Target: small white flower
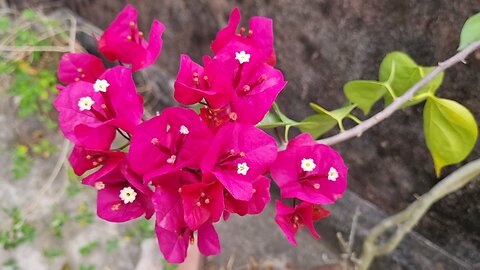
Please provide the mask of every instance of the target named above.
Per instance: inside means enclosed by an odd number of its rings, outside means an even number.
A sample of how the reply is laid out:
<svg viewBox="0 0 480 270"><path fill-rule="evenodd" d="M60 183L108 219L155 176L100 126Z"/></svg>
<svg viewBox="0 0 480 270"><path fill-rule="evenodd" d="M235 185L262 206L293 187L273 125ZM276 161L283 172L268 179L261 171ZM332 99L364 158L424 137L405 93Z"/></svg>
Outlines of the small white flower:
<svg viewBox="0 0 480 270"><path fill-rule="evenodd" d="M91 110L92 105L95 103L92 99L91 97L87 96L86 97L82 97L78 102L78 106L81 112L82 111L87 110Z"/></svg>
<svg viewBox="0 0 480 270"><path fill-rule="evenodd" d="M330 168L328 174L328 180L335 181L336 181L339 176L338 172L335 168L331 167Z"/></svg>
<svg viewBox="0 0 480 270"><path fill-rule="evenodd" d="M124 187L120 192L119 196L122 201L123 199L124 204L130 203L134 202L137 194L131 187Z"/></svg>
<svg viewBox="0 0 480 270"><path fill-rule="evenodd" d="M309 158L303 158L301 162L301 168L302 168L304 172L309 172L313 171L316 167L316 164L315 164L313 159Z"/></svg>
<svg viewBox="0 0 480 270"><path fill-rule="evenodd" d="M189 134L189 130L186 126L182 125L180 128L180 133L184 135L185 135Z"/></svg>
<svg viewBox="0 0 480 270"><path fill-rule="evenodd" d="M237 174L239 174L246 175L249 169L249 168L246 162L241 163L237 164Z"/></svg>
<svg viewBox="0 0 480 270"><path fill-rule="evenodd" d="M110 85L107 80L101 79L103 80L97 79L93 86L95 92L106 92L108 87Z"/></svg>
<svg viewBox="0 0 480 270"><path fill-rule="evenodd" d="M249 62L250 58L250 54L248 54L244 51L243 50L240 52L236 52L236 54L235 59L239 61L240 64L242 64L246 62Z"/></svg>

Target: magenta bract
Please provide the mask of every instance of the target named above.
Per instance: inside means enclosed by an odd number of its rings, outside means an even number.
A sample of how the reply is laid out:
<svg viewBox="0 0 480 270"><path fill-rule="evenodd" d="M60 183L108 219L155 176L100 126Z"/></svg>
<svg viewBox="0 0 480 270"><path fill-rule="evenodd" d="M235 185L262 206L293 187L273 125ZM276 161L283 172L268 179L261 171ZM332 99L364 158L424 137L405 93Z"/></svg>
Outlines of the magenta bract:
<svg viewBox="0 0 480 270"><path fill-rule="evenodd" d="M98 41L99 50L108 60L113 61L117 60L125 64L131 64L133 72L147 67L154 63L160 53L162 46L162 34L165 28L163 24L157 20L152 23L149 37L149 41L145 40L144 33L138 29L137 14L137 10L128 4L105 31Z"/></svg>
<svg viewBox="0 0 480 270"><path fill-rule="evenodd" d="M309 134L303 133L288 143L286 150L279 152L277 158L271 168L270 172L273 179L280 188L282 198L297 198L310 203L319 204L327 204L332 203L342 195L346 188L347 169L341 157L335 150L328 146L316 143Z"/></svg>

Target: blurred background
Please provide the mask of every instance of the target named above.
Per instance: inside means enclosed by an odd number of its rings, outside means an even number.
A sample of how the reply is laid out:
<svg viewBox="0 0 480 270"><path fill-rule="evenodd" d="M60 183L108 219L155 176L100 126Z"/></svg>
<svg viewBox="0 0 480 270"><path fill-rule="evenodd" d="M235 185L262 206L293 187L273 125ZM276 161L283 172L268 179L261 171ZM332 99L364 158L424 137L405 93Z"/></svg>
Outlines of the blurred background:
<svg viewBox="0 0 480 270"><path fill-rule="evenodd" d="M70 50L96 52L92 33L101 33L128 2L139 10L139 25L146 33L153 19L157 18L166 25L162 52L156 65L136 77L150 115L174 104L172 83L178 70L179 54L186 53L199 62L203 54L211 54L209 46L217 31L227 24L229 12L236 6L240 7L244 20L255 15L273 18L278 68L284 72L288 85L279 97L278 103L284 114L297 121L313 113L307 103L315 102L327 109L339 108L346 100L342 86L351 79L377 80L379 63L387 53L397 50L405 52L421 65L432 66L454 54L457 48L461 28L467 18L480 11L480 2L472 0L457 1L371 0L264 0L211 1L163 0L113 1L99 0L2 0L0 4L0 159L0 184L2 188L0 222L0 264L6 269L140 269L142 263L157 260L158 269L171 267L162 263L157 254L152 225L144 221L125 224L109 224L98 219L95 214L95 191L81 185L65 161L69 147L57 130L55 113L51 104L56 94L56 69L61 52ZM299 248L290 247L274 224L272 205L259 217L233 219L219 225L223 254L206 260L206 269L338 269L343 251L336 236L338 232L348 237L355 209L359 208L357 236L361 236L384 216L398 212L438 182L423 136L422 106L415 106L398 112L360 137L334 146L340 151L349 167L349 192L332 211L332 217L320 222L318 229L323 238L317 241L301 234ZM414 231L392 255L375 262L373 269L480 269L480 183L476 181L435 204ZM462 102L479 120L480 110L480 52L447 71L439 96ZM28 46L45 46L42 52L29 51ZM462 164L445 169L442 178ZM469 158L479 157L479 150L477 146ZM358 253L361 243L359 238L354 245ZM383 104L377 104L373 112L381 110ZM326 135L332 135L340 131L334 130ZM358 118L367 118L358 112Z"/></svg>

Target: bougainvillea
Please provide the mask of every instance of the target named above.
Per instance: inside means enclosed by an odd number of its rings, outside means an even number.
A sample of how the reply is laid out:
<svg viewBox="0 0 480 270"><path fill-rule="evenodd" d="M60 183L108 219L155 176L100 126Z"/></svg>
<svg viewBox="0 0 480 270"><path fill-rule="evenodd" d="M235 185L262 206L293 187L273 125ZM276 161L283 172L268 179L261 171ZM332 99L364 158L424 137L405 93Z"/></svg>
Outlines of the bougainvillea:
<svg viewBox="0 0 480 270"><path fill-rule="evenodd" d="M97 213L100 218L113 222L123 222L143 216L148 219L155 215L155 229L160 249L169 263L180 263L186 258L188 245L196 242L201 253L205 255L218 254L221 250L219 238L213 224L232 215L260 214L270 200L270 175L280 188L282 201L276 201L276 221L291 243L296 245L295 233L305 225L314 237L319 237L312 223L330 214L320 204L332 204L345 191L347 170L340 155L330 147L316 143L308 134L302 134L290 141L286 149L278 153L276 139L255 126L262 120L286 84L282 72L274 67L276 59L273 43L273 25L271 19L260 17L250 18L248 31L239 25L241 16L238 9L233 10L227 26L219 32L211 47L213 55L203 57L203 66L194 62L186 55L180 56L180 67L174 86L174 96L181 105L202 105L198 112L190 108L180 107L167 108L151 119L143 120L143 99L137 92L132 73L153 64L161 51L164 26L158 21L153 21L148 42L138 27L136 10L128 4L98 40L99 51L107 60L116 61L117 66L107 69L99 58L87 53L68 53L62 57L57 75L64 85L58 87L60 92L55 102L59 115L60 127L66 138L75 144L69 160L76 174L84 175L83 184L93 186L97 191ZM113 148L115 138L127 142L121 147Z"/></svg>

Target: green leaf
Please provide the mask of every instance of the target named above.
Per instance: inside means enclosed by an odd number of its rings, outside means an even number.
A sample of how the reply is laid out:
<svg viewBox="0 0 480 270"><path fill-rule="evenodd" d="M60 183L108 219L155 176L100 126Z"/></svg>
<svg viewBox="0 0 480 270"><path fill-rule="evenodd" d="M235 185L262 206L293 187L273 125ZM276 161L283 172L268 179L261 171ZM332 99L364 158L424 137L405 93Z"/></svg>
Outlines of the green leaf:
<svg viewBox="0 0 480 270"><path fill-rule="evenodd" d="M299 129L303 132L307 132L311 134L315 139L319 137L334 127L337 123L337 121L332 117L328 115L322 114L317 114L308 117L303 120L298 126Z"/></svg>
<svg viewBox="0 0 480 270"><path fill-rule="evenodd" d="M275 102L272 106L273 112L268 112L259 124L256 125L256 127L265 129L279 127L290 126L294 126L298 124L299 123L289 118L282 113L276 103Z"/></svg>
<svg viewBox="0 0 480 270"><path fill-rule="evenodd" d="M354 81L351 81L344 85L344 92L347 97L351 102L356 104L363 111L366 116L375 102L376 103L388 90L383 83L374 81L358 80Z"/></svg>
<svg viewBox="0 0 480 270"><path fill-rule="evenodd" d="M478 130L477 124L473 116L469 110L460 104L452 100L438 98L431 96L427 100L424 110L424 129L427 146L433 158L437 177L439 176L443 167L449 165L458 163L465 159L473 149L477 138Z"/></svg>
<svg viewBox="0 0 480 270"><path fill-rule="evenodd" d="M79 253L83 256L90 254L94 249L98 248L99 245L98 241L94 241L87 244L79 249Z"/></svg>
<svg viewBox="0 0 480 270"><path fill-rule="evenodd" d="M478 40L480 40L480 13L477 13L469 18L465 23L462 29L460 37L460 43L458 49L458 50L462 50L470 44Z"/></svg>
<svg viewBox="0 0 480 270"><path fill-rule="evenodd" d="M38 15L31 9L25 9L21 11L21 17L22 17L27 20L33 20L37 19Z"/></svg>
<svg viewBox="0 0 480 270"><path fill-rule="evenodd" d="M393 94L397 97L402 95L436 67L425 67L417 65L413 59L412 59L406 54L402 52L393 52L386 55L380 66L379 80L390 86L393 91ZM415 95L411 101L406 103L403 107L407 107L418 103L426 99L429 94L434 94L441 85L443 81L444 73L440 72L435 78L420 89ZM394 100L390 94L385 94L384 98L386 107L388 105Z"/></svg>

